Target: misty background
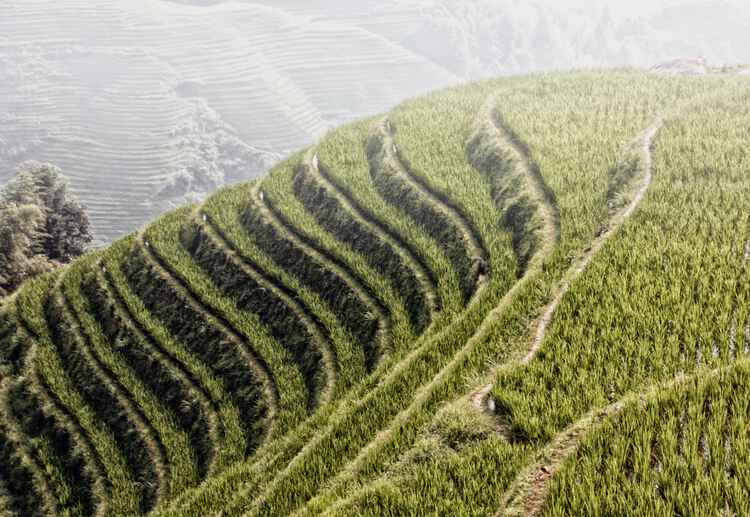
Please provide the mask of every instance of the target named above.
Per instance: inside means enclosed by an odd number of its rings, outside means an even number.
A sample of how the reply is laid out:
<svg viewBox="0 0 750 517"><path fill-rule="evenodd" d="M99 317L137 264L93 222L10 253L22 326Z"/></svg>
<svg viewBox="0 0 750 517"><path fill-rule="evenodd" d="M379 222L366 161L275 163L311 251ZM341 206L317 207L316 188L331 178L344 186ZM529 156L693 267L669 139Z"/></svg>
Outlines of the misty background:
<svg viewBox="0 0 750 517"><path fill-rule="evenodd" d="M621 66L650 67L673 59L702 57L715 66L750 62L750 13L740 0L519 1L503 0L203 0L3 0L0 9L0 185L9 179L20 162L32 159L59 165L89 212L98 245L130 232L168 208L199 199L222 185L255 177L290 152L313 142L329 129L347 121L385 111L403 99L468 80L548 70Z"/></svg>

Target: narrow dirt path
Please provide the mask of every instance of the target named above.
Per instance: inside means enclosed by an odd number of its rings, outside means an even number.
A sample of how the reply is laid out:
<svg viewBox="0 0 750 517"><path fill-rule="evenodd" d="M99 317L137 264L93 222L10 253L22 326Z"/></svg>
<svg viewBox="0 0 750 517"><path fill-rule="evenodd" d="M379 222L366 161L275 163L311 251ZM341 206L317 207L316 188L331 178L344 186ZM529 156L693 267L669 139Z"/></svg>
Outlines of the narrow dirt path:
<svg viewBox="0 0 750 517"><path fill-rule="evenodd" d="M433 316L438 311L438 295L434 277L417 253L409 247L399 235L377 220L372 213L363 208L346 192L337 186L326 170L325 166L321 166L318 154L307 155L305 164L317 179L324 187L352 216L359 223L365 227L398 254L404 264L410 268L417 279L428 302L430 312Z"/></svg>
<svg viewBox="0 0 750 517"><path fill-rule="evenodd" d="M523 277L513 285L493 309L487 314L474 333L454 356L429 382L418 389L411 404L399 413L391 420L386 428L377 433L375 437L361 449L355 458L349 462L329 484L329 491L353 478L356 472L369 460L383 449L397 433L398 429L407 425L430 399L437 388L454 374L476 347L487 335L496 321L509 306L531 276L530 268ZM493 110L494 104L492 98L480 113L480 130L488 132L504 150L517 154L515 162L520 169L528 184L528 193L537 199L541 206L541 217L544 221L540 231L540 244L535 253L533 262L535 267L541 267L542 261L553 252L557 244L559 233L559 219L556 206L551 204L550 197L546 194L547 187L530 157L517 146L503 127L496 123ZM395 367L396 372L408 366L409 362L420 352L418 348ZM490 384L484 388L486 392L480 397L485 397L493 385ZM307 503L307 507L314 503L317 497ZM389 127L386 121L384 128Z"/></svg>
<svg viewBox="0 0 750 517"><path fill-rule="evenodd" d="M610 219L605 230L598 235L584 254L572 264L554 290L553 298L544 309L540 317L535 324L536 330L528 352L516 363L504 365L492 372L493 377L502 370L507 370L528 364L539 352L555 313L563 298L569 290L572 283L583 273L605 244L631 215L643 199L652 181L652 165L651 146L656 135L663 124L662 120L658 118L637 140L639 144L639 151L642 155L643 163L642 179L630 202ZM486 408L487 398L492 388L491 382L471 394L471 401L476 408L482 410Z"/></svg>
<svg viewBox="0 0 750 517"><path fill-rule="evenodd" d="M286 239L319 264L335 274L352 290L363 303L368 310L378 321L378 327L376 339L376 348L382 352L387 349L391 331L391 318L387 311L382 305L356 277L329 255L304 241L290 225L280 218L278 213L271 207L262 191L260 181L252 189L253 204L258 208L263 219L275 229L278 235Z"/></svg>
<svg viewBox="0 0 750 517"><path fill-rule="evenodd" d="M623 408L626 403L625 399L605 408L595 410L556 437L551 445L545 448L541 460L521 473L506 494L500 510L496 515L516 515L515 511L520 511L519 515L538 515L549 488L549 481L565 459L571 453L590 428ZM652 181L652 156L651 149L655 137L664 123L660 117L637 140L643 161L640 182L631 201L611 218L605 230L596 237L587 251L572 265L556 288L554 296L537 322L535 335L530 348L525 356L516 364L504 366L502 370L514 368L528 364L537 354L541 347L555 312L574 280L583 273L605 244L631 215L643 199ZM491 383L473 394L471 398L475 406L483 410L486 406L486 398L492 388Z"/></svg>
<svg viewBox="0 0 750 517"><path fill-rule="evenodd" d="M208 215L200 207L193 213L193 221L219 249L221 249L225 257L235 266L264 289L271 292L285 304L288 309L300 320L320 351L326 370L326 384L319 401L322 405L329 403L334 393L337 379L338 368L333 345L328 338L325 329L312 317L310 309L294 296L294 292L289 292L273 278L242 256L230 243L213 223Z"/></svg>
<svg viewBox="0 0 750 517"><path fill-rule="evenodd" d="M615 417L629 406L638 403L642 404L656 400L664 394L681 386L687 385L699 378L706 381L734 368L741 362L749 362L747 358L731 364L706 371L699 371L690 375L681 374L669 381L652 385L640 392L630 394L605 407L594 409L557 435L550 444L537 453L536 460L519 474L504 495L500 510L496 513L494 517L534 517L540 515L544 508L554 475L559 471L567 459L576 453L584 439L599 428L607 419Z"/></svg>

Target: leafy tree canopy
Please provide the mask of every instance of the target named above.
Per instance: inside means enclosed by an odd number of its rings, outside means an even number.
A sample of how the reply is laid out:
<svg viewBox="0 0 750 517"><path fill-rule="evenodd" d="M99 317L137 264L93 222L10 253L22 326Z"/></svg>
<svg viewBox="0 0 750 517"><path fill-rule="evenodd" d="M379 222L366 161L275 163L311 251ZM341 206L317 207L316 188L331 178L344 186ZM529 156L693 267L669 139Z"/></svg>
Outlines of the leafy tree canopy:
<svg viewBox="0 0 750 517"><path fill-rule="evenodd" d="M68 188L67 182L58 168L50 164L35 162L27 162L18 167L15 177L0 191L0 296L5 296L12 292L26 279L64 264L83 254L92 240L89 220L85 210Z"/></svg>

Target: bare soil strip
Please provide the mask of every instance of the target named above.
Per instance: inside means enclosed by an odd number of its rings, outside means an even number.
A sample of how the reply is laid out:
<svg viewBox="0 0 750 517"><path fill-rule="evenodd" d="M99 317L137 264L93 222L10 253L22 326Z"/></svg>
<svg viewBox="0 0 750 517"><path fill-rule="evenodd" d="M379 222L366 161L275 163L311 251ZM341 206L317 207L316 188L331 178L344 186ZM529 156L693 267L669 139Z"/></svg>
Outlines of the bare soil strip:
<svg viewBox="0 0 750 517"><path fill-rule="evenodd" d="M333 479L331 483L336 483L344 476L356 471L368 458L372 454L376 454L381 446L387 443L392 434L389 430L405 423L428 401L435 387L456 370L482 340L486 338L494 324L511 303L517 292L519 292L530 276L527 274L508 291L489 314L482 320L474 334L448 364L436 375L430 383L422 386L416 393L411 405L402 411L392 420L388 430L380 431L372 441L365 446L355 458L344 467L338 476ZM253 189L254 201L265 219L273 223L279 233L290 240L317 261L335 267L333 263L297 235L295 230L270 206L262 193L260 185L256 184ZM438 340L449 331L448 327L420 346L412 350L401 360L390 368L381 380L380 385L390 384L403 370L410 367L421 355L433 340ZM308 451L313 449L322 438L322 432L307 443L296 455L283 471L286 471ZM234 500L237 505L254 496L241 488ZM477 302L477 294L486 288L488 282L481 282L469 306ZM366 393L360 399L351 401L353 409L366 399ZM340 272L346 276L345 271Z"/></svg>
<svg viewBox="0 0 750 517"><path fill-rule="evenodd" d="M635 404L644 404L658 399L664 394L681 386L685 386L698 379L706 381L734 368L738 363L706 371L702 370L688 376L681 374L670 381L653 385L638 393L633 393L603 408L594 409L557 435L552 442L539 452L534 463L526 467L516 478L504 495L500 510L496 513L494 517L531 517L540 515L542 511L551 487L551 481L567 459L575 454L583 440L608 419L616 416L629 406Z"/></svg>
<svg viewBox="0 0 750 517"><path fill-rule="evenodd" d="M433 379L418 390L412 403L391 421L388 428L379 432L373 440L360 450L359 454L347 465L342 470L331 484L332 486L355 473L395 435L398 428L406 425L430 399L435 389L455 372L476 347L485 338L495 322L511 303L516 295L530 277L531 270L527 270L526 274L510 289L491 312L484 319L474 334L468 340L464 346L453 358ZM495 138L496 144L506 150L512 145L511 151L519 154L516 166L521 167L529 185L529 193L537 198L542 207L540 216L544 222L542 228L543 235L542 244L536 251L533 262L536 268L541 267L542 261L553 252L556 246L559 234L557 210L556 206L550 204L550 198L547 194L547 188L536 168L527 153L522 153L501 126L497 125L493 117L492 102L482 112L483 121L482 128ZM479 408L482 403L493 384L489 384L471 397ZM528 361L533 355L527 353ZM540 344L543 337L539 337Z"/></svg>
<svg viewBox="0 0 750 517"><path fill-rule="evenodd" d="M652 177L652 165L651 148L653 140L661 127L663 122L660 118L638 138L639 148L643 158L643 169L641 173L642 179L630 203L612 217L604 230L593 241L585 253L572 264L554 290L554 297L544 309L542 314L535 324L536 330L527 353L516 363L506 364L490 373L494 376L502 370L508 370L527 364L537 355L545 338L555 312L574 280L583 273L608 240L613 236L641 202L651 183ZM492 384L488 384L471 394L472 403L479 409L485 408L487 401L487 396L492 388Z"/></svg>
<svg viewBox="0 0 750 517"><path fill-rule="evenodd" d="M334 348L327 336L327 332L323 327L311 314L310 309L283 285L247 259L234 248L219 229L215 226L207 214L198 209L194 215L194 223L198 225L231 262L245 274L266 290L273 292L302 323L320 350L326 370L326 385L319 401L323 404L329 403L334 393L338 372L338 368Z"/></svg>

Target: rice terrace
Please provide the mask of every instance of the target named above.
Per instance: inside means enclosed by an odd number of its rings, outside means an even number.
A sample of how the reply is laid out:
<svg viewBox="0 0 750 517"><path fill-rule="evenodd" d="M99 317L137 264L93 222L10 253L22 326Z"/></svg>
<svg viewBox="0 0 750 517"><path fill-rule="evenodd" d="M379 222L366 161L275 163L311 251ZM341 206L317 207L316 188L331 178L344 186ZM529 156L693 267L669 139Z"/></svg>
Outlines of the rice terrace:
<svg viewBox="0 0 750 517"><path fill-rule="evenodd" d="M311 147L295 153L260 179L222 189L202 203L173 210L134 234L28 282L0 305L0 507L5 515L193 516L598 515L750 515L750 78L726 72L685 77L625 70L542 74L474 82L403 102L390 112L336 128Z"/></svg>

